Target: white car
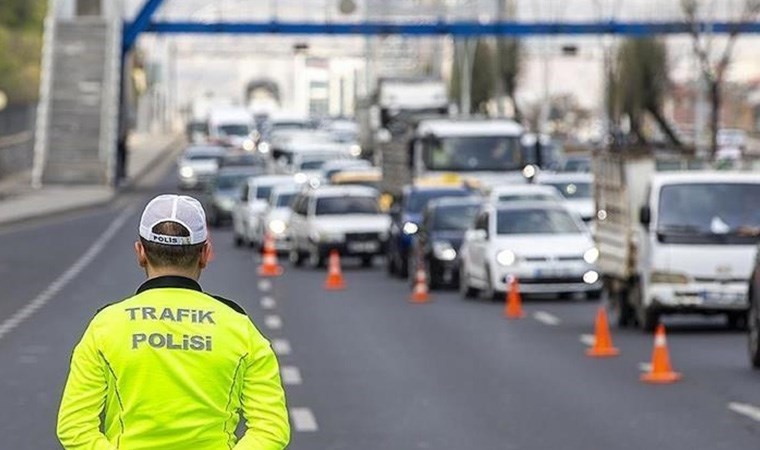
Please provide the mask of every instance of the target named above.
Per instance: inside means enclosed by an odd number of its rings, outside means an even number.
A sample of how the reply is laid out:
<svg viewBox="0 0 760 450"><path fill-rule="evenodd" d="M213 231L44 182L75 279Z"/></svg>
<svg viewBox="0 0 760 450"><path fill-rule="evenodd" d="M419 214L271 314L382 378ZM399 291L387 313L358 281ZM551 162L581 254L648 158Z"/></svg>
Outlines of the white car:
<svg viewBox="0 0 760 450"><path fill-rule="evenodd" d="M269 201L269 205L262 215L262 220L258 220L258 226L254 238L255 242L263 242L264 238L267 233L274 238L275 249L279 252L287 252L290 248L290 235L288 227L292 210L290 206L295 196L303 189L300 186L289 184L275 186L272 190Z"/></svg>
<svg viewBox="0 0 760 450"><path fill-rule="evenodd" d="M189 146L180 157L177 162L179 185L180 189L196 189L201 188L207 183L213 179L218 170L220 161L226 153L226 149L217 146L201 145Z"/></svg>
<svg viewBox="0 0 760 450"><path fill-rule="evenodd" d="M551 186L531 184L515 184L513 185L503 185L494 187L489 194L489 203L497 203L511 201L554 201L562 203L565 201L557 189Z"/></svg>
<svg viewBox="0 0 760 450"><path fill-rule="evenodd" d="M292 242L289 259L296 265L300 265L307 259L313 267L322 267L331 250L338 250L342 255L360 257L364 266L371 266L375 256L383 254L391 219L381 212L379 206L379 192L375 189L362 186L326 186L316 189L309 189L296 196L291 205L292 211L289 226Z"/></svg>
<svg viewBox="0 0 760 450"><path fill-rule="evenodd" d="M554 187L565 199L566 206L580 216L584 222L590 222L594 219L595 213L595 206L593 194L593 175L589 173L540 173L537 177L537 183Z"/></svg>
<svg viewBox="0 0 760 450"><path fill-rule="evenodd" d="M482 291L490 298L497 298L507 291L509 277L517 276L521 292L529 294L571 294L584 293L590 298L597 298L601 294L602 284L595 264L599 255L587 227L573 214L562 205L554 202L512 202L486 206L476 217L473 227L467 231L460 252L460 290L465 298L472 298Z"/></svg>
<svg viewBox="0 0 760 450"><path fill-rule="evenodd" d="M283 185L296 185L292 175L266 175L251 178L245 183L232 211L234 241L236 245L248 244L252 246L261 245L258 234L259 224L269 204L269 200L273 187Z"/></svg>

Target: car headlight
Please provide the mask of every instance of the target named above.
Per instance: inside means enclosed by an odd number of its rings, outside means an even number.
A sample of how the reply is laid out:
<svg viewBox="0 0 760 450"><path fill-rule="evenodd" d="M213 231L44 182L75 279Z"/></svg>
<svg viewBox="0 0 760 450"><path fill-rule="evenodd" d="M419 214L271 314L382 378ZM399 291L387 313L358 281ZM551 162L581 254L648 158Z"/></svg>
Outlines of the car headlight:
<svg viewBox="0 0 760 450"><path fill-rule="evenodd" d="M247 139L243 142L242 147L245 151L253 151L255 148L255 144L253 140L249 138L250 139Z"/></svg>
<svg viewBox="0 0 760 450"><path fill-rule="evenodd" d="M258 152L265 154L269 153L270 149L270 145L266 142L261 142L258 146Z"/></svg>
<svg viewBox="0 0 760 450"><path fill-rule="evenodd" d="M684 274L672 272L662 271L653 271L650 275L650 282L653 283L676 284L686 284L689 282L689 278Z"/></svg>
<svg viewBox="0 0 760 450"><path fill-rule="evenodd" d="M418 225L412 222L405 222L402 228L403 233L407 235L412 235L416 233L419 229Z"/></svg>
<svg viewBox="0 0 760 450"><path fill-rule="evenodd" d="M596 283L599 279L599 273L595 271L592 270L590 271L585 272L582 278L584 282L585 283L590 285Z"/></svg>
<svg viewBox="0 0 760 450"><path fill-rule="evenodd" d="M350 146L349 152L352 156L357 157L361 155L362 151L362 149L360 145L356 144Z"/></svg>
<svg viewBox="0 0 760 450"><path fill-rule="evenodd" d="M593 264L598 260L599 256L599 251L596 247L592 247L585 252L583 256L584 261L589 264Z"/></svg>
<svg viewBox="0 0 760 450"><path fill-rule="evenodd" d="M184 178L190 178L194 175L194 171L191 167L187 166L185 166L180 168L180 176Z"/></svg>
<svg viewBox="0 0 760 450"><path fill-rule="evenodd" d="M457 254L456 250L452 247L450 243L446 242L433 242L433 253L436 259L443 261L452 261L456 258Z"/></svg>
<svg viewBox="0 0 760 450"><path fill-rule="evenodd" d="M287 228L287 224L283 221L278 219L274 219L269 222L268 227L271 232L277 235L281 235L285 232Z"/></svg>
<svg viewBox="0 0 760 450"><path fill-rule="evenodd" d="M503 250L496 254L496 260L500 265L505 266L509 266L515 263L516 259L516 255L512 251L508 250Z"/></svg>
<svg viewBox="0 0 760 450"><path fill-rule="evenodd" d="M235 201L233 198L225 197L218 197L217 199L217 203L222 209L229 210L233 209L235 205Z"/></svg>
<svg viewBox="0 0 760 450"><path fill-rule="evenodd" d="M307 174L301 172L294 174L294 179L297 184L303 184L310 180Z"/></svg>

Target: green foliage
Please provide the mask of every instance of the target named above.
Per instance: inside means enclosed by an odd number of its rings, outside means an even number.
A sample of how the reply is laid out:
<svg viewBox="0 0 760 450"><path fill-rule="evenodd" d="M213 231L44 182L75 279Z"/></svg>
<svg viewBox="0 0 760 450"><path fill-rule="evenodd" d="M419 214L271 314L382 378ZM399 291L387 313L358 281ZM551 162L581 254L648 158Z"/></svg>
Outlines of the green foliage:
<svg viewBox="0 0 760 450"><path fill-rule="evenodd" d="M0 0L0 89L8 95L11 103L22 103L36 100L39 89L40 66L43 24L47 4L46 0Z"/></svg>

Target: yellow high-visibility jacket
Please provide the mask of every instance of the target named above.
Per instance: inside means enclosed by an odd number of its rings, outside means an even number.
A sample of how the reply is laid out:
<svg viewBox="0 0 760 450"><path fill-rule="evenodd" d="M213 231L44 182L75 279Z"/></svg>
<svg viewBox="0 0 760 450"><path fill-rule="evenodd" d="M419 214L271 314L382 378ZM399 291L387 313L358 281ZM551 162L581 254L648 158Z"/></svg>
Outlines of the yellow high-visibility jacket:
<svg viewBox="0 0 760 450"><path fill-rule="evenodd" d="M269 344L240 307L231 301L205 294L197 282L183 277L166 276L147 280L134 296L104 308L95 315L73 353L70 371L58 415L57 434L65 449L186 450L280 450L288 445L290 434L285 398L276 358ZM246 423L245 435L238 441L234 433L240 419L240 410Z"/></svg>

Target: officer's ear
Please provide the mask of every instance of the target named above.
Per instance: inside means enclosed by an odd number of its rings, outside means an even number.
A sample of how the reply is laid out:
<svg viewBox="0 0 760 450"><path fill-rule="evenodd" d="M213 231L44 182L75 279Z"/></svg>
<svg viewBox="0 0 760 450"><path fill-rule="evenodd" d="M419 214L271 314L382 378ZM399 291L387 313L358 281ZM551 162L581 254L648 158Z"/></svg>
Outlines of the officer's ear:
<svg viewBox="0 0 760 450"><path fill-rule="evenodd" d="M138 264L140 267L145 268L147 267L148 261L144 246L142 244L140 241L136 241L134 245L136 255Z"/></svg>
<svg viewBox="0 0 760 450"><path fill-rule="evenodd" d="M201 252L199 260L199 268L204 269L213 258L213 249L212 244L209 239L204 245Z"/></svg>

